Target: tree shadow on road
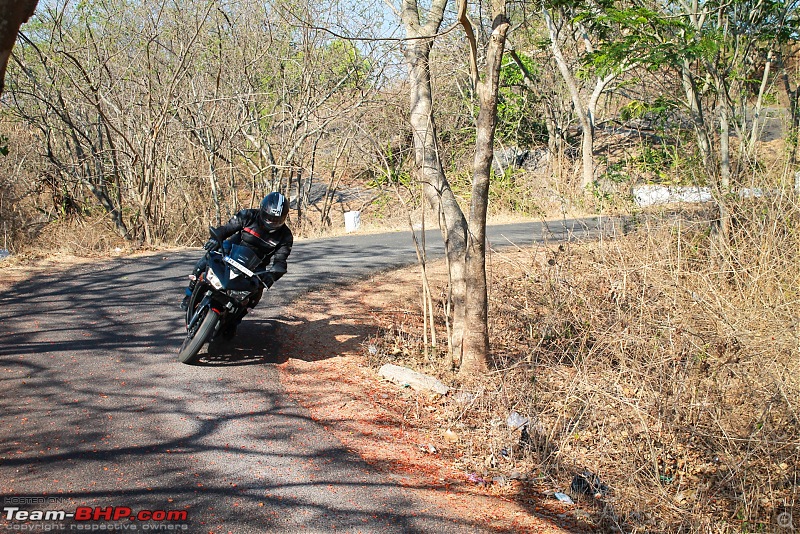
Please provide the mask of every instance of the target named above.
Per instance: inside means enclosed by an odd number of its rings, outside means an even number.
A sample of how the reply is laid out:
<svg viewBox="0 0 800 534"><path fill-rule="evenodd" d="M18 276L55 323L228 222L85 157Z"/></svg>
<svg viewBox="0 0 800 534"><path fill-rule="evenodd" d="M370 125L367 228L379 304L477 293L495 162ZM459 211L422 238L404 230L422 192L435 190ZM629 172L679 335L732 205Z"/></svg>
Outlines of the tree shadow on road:
<svg viewBox="0 0 800 534"><path fill-rule="evenodd" d="M190 365L201 366L232 366L278 364L286 362L289 357L283 350L281 341L277 334L278 321L270 320L262 321L245 319L239 326L235 338L227 339L218 336L202 349L196 362Z"/></svg>
<svg viewBox="0 0 800 534"><path fill-rule="evenodd" d="M379 275L368 282L370 286L368 292L359 284L348 285L335 291L335 298L331 299L331 291L313 291L301 297L287 307L284 313L276 317L274 323L276 337L280 340L280 349L285 359L306 362L319 362L344 355L350 355L362 353L366 344L377 334L379 328L373 303L383 301L396 291L396 286L381 282Z"/></svg>

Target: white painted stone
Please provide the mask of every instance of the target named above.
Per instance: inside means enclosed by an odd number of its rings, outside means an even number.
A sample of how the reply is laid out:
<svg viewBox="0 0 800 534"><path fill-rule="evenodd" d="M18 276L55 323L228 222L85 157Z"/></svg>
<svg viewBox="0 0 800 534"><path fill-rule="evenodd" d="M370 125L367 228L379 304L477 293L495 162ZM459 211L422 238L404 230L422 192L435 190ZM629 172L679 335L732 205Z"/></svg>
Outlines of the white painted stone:
<svg viewBox="0 0 800 534"><path fill-rule="evenodd" d="M638 206L642 207L655 205L677 203L702 203L712 201L711 190L707 187L691 186L673 186L651 185L641 185L633 188L633 194L634 200Z"/></svg>
<svg viewBox="0 0 800 534"><path fill-rule="evenodd" d="M441 395L446 395L450 388L435 378L412 370L405 367L392 364L384 364L379 371L379 375L387 380L400 385L407 385L416 390L432 391Z"/></svg>

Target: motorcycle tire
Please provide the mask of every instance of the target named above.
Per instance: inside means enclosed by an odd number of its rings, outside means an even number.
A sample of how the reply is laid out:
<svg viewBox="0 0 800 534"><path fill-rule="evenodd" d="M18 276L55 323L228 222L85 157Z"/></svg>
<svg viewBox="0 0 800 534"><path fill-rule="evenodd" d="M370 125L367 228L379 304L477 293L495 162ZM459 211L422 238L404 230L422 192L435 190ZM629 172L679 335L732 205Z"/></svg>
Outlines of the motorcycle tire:
<svg viewBox="0 0 800 534"><path fill-rule="evenodd" d="M188 325L195 313L197 307L202 300L204 294L207 289L205 285L206 284L198 283L194 289L190 297L185 315L185 321L187 325Z"/></svg>
<svg viewBox="0 0 800 534"><path fill-rule="evenodd" d="M217 312L208 307L201 313L205 313L204 317L198 319L198 326L188 331L179 353L178 358L181 363L188 364L194 363L198 360L197 356L204 343L209 340L213 333L220 318Z"/></svg>

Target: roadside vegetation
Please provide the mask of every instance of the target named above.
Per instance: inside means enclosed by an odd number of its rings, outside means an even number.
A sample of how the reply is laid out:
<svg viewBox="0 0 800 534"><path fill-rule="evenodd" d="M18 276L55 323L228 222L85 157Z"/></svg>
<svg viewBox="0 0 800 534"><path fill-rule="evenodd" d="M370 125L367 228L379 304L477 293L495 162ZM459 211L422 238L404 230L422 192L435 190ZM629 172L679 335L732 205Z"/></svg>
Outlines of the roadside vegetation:
<svg viewBox="0 0 800 534"><path fill-rule="evenodd" d="M433 434L439 436L442 452L465 476L473 472L499 490L513 478L523 478L527 485L514 491L523 497L536 488L564 491L593 515L592 524L625 532L779 532L781 513L797 514L800 455L797 414L800 407L800 360L798 356L798 231L787 231L786 222L799 220L796 201L772 197L735 203L737 226L723 262L709 231L709 212L702 209L637 214L611 238L594 243L551 244L523 250L495 252L490 258L490 319L492 372L478 380L459 380L423 341L422 306L407 304L385 317L368 358L376 368L388 361L434 375L456 388L437 410ZM571 485L576 475L588 472L596 475L603 486L586 492ZM524 431L508 427L508 417L515 412L528 421ZM445 285L432 284L434 294L442 294Z"/></svg>
<svg viewBox="0 0 800 534"><path fill-rule="evenodd" d="M440 228L447 239L447 265L429 265L420 244L421 298L400 316L387 316L369 358L376 365L390 360L436 374L461 393L445 400L439 426L458 435L459 467L487 478L512 470L568 487L574 475L588 469L609 489L585 498L603 526L624 531L723 532L775 531L784 512L800 524L800 355L800 262L798 2L792 1L674 2L488 2L406 1L391 8L336 1L322 3L173 0L153 3L42 1L14 47L0 109L0 247L23 259L62 253L88 255L145 248L200 245L211 227L275 189L292 198L290 224L299 237L342 233L345 212L359 210L365 228ZM617 217L617 231L596 243L567 242L502 253L483 250L486 217L556 219L582 213ZM642 185L707 187L712 200L703 204L644 209L633 202L632 189ZM524 433L503 426L511 411L528 420Z"/></svg>

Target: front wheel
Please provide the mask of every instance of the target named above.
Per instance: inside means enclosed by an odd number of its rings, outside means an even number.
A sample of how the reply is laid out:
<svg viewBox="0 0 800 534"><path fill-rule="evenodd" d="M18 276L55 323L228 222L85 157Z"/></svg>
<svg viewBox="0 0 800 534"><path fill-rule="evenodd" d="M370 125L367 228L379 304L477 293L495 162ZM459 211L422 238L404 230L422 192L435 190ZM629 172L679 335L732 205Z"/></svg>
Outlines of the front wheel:
<svg viewBox="0 0 800 534"><path fill-rule="evenodd" d="M197 318L194 324L188 328L186 338L183 343L178 356L180 362L186 364L191 364L197 361L197 355L203 345L212 335L219 320L219 314L207 306L200 313L205 315Z"/></svg>

